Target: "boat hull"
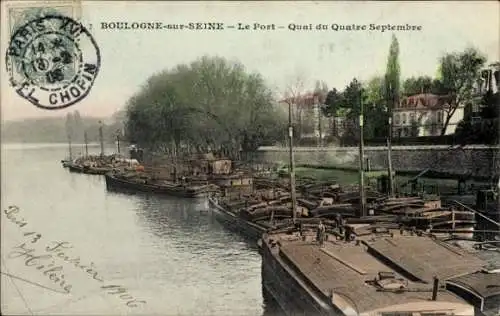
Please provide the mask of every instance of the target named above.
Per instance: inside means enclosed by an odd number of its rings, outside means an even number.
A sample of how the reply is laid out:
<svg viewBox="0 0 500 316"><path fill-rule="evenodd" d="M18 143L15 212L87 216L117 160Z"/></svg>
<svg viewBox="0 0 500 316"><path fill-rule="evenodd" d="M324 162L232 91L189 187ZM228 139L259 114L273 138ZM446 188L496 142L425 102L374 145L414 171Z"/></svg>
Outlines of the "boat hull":
<svg viewBox="0 0 500 316"><path fill-rule="evenodd" d="M85 174L98 175L104 175L112 170L106 168L98 169L80 166L72 164L68 164L67 167L68 168L70 172L81 173Z"/></svg>
<svg viewBox="0 0 500 316"><path fill-rule="evenodd" d="M289 268L285 263L278 259L279 255L274 255L266 242L262 242L261 248L262 262L262 266L261 270L262 276L262 284L265 289L273 298L284 312L287 316L306 315L334 315L338 316L344 314L334 308L333 306L321 301L320 296L313 293L306 289L307 287L300 279L297 273Z"/></svg>
<svg viewBox="0 0 500 316"><path fill-rule="evenodd" d="M187 190L180 188L171 188L163 186L151 184L143 184L132 182L117 178L109 174L105 175L107 189L121 189L129 191L135 191L158 194L173 196L190 198L205 197L207 192L203 190Z"/></svg>
<svg viewBox="0 0 500 316"><path fill-rule="evenodd" d="M209 197L209 204L214 211L213 213L216 220L229 230L233 231L250 240L256 242L261 238L266 229L239 217L232 213L227 210L219 204L217 202L213 197Z"/></svg>

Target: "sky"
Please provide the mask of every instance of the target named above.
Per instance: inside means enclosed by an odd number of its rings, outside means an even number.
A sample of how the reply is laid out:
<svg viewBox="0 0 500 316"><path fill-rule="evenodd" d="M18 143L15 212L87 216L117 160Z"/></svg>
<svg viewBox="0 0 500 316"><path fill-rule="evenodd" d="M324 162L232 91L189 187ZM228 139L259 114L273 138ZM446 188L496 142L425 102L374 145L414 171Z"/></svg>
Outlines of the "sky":
<svg viewBox="0 0 500 316"><path fill-rule="evenodd" d="M261 73L278 97L299 77L310 90L317 80L322 80L331 88L343 89L354 77L366 81L372 76L384 74L392 34L396 34L400 47L401 78L423 75L435 76L440 56L472 46L483 52L491 62L499 59L500 6L497 1L389 2L206 2L78 1L76 5L83 25L91 32L101 52L101 67L90 93L79 102L65 109L57 110L40 109L20 97L9 84L9 79L3 57L1 69L1 109L2 121L42 116L62 116L77 109L83 116L106 117L123 108L130 97L138 92L149 76L164 69L172 68L178 64L189 63L204 55L225 57L242 63L248 71ZM192 22L219 22L225 25L250 24L275 24L275 30L246 30L228 29L212 31L192 30L111 30L102 28L102 22L160 22L164 24L186 24ZM421 26L421 31L333 31L331 24L346 25L368 25L407 24ZM5 27L10 7L20 4L2 1L2 53L6 53L10 29ZM289 24L312 25L313 30L289 30ZM315 30L317 24L325 24L328 30ZM30 2L22 2L22 6L30 6Z"/></svg>

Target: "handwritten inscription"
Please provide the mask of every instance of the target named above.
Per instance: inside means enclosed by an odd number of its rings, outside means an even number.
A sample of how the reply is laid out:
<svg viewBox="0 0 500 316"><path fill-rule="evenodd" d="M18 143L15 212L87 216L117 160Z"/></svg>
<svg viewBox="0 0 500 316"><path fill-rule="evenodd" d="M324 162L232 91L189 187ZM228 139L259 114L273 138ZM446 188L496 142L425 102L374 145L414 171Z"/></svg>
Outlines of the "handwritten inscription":
<svg viewBox="0 0 500 316"><path fill-rule="evenodd" d="M4 214L5 213L7 218L13 223L20 227L21 228L27 225L27 223L24 218L18 218L20 217L18 213L19 213L20 209L16 206L9 206L7 210L4 210Z"/></svg>
<svg viewBox="0 0 500 316"><path fill-rule="evenodd" d="M41 271L40 273L58 286L66 293L70 293L72 285L66 283L65 276L63 272L63 266L59 265L55 267L55 262L54 258L50 255L41 255L36 253L34 248L30 248L25 243L17 246L8 254L8 258L20 258L25 260L24 262L25 266L34 268Z"/></svg>
<svg viewBox="0 0 500 316"><path fill-rule="evenodd" d="M71 258L65 254L64 249L69 249L74 247L68 242L62 241L64 242L53 242L45 248L46 252L53 254L68 263L72 264L76 267L80 269L88 274L95 280L101 282L105 281L99 276L97 271L93 270L95 269L93 262L91 262L89 266L80 264L80 257Z"/></svg>
<svg viewBox="0 0 500 316"><path fill-rule="evenodd" d="M136 304L144 304L147 302L140 300L138 300L129 294L128 293L127 289L121 286L117 285L107 285L100 288L109 290L107 294L115 295L119 295L119 298L125 301L127 306L131 307L135 307L139 306Z"/></svg>
<svg viewBox="0 0 500 316"><path fill-rule="evenodd" d="M21 259L26 267L29 267L37 271L53 285L57 287L56 289L39 284L11 274L2 272L4 274L17 279L58 293L65 294L71 293L73 286L66 278L64 271L64 266L57 261L71 265L87 274L91 279L101 283L105 283L105 281L98 271L93 262L89 264L83 264L80 256L73 256L70 252L75 249L72 244L66 241L52 241L46 244L42 251L37 251L34 247L42 238L42 234L31 230L22 232L25 239L20 245L13 247L6 257L9 259ZM100 288L108 294L119 298L127 307L134 308L147 303L146 301L138 299L131 295L126 288L120 285L101 285ZM19 228L24 230L28 226L28 222L22 215L18 206L9 206L4 212L5 216L15 225Z"/></svg>

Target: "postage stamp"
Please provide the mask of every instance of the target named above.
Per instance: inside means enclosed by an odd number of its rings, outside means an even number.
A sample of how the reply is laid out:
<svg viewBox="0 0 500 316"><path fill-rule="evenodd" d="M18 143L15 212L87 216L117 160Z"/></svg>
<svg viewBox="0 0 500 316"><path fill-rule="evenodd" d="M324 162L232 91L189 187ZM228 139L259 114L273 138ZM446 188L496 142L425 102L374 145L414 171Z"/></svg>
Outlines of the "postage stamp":
<svg viewBox="0 0 500 316"><path fill-rule="evenodd" d="M11 86L15 89L18 95L40 108L50 110L65 108L78 102L86 97L90 91L97 76L100 65L100 53L99 48L89 31L73 17L76 15L72 7L58 7L10 8L9 13L10 25L9 29L11 33L9 45L6 54L6 66Z"/></svg>

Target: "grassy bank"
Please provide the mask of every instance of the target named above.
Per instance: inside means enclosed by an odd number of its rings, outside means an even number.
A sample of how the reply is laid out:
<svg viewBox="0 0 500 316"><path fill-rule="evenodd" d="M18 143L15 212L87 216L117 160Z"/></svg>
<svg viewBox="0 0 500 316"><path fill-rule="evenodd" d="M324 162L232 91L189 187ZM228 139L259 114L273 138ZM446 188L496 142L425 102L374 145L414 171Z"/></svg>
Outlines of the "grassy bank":
<svg viewBox="0 0 500 316"><path fill-rule="evenodd" d="M314 168L301 166L296 168L296 175L299 177L311 177L320 180L335 180L341 184L353 184L358 183L359 179L358 170L341 169L343 170L328 168ZM429 177L420 177L419 182L429 186L438 186L441 193L442 192L456 191L458 183L456 179L452 179ZM398 172L396 175L396 186L400 187L414 177L413 175L409 176ZM488 184L488 181L467 180L467 185L475 184L473 186L479 186ZM406 189L410 189L408 185Z"/></svg>
<svg viewBox="0 0 500 316"><path fill-rule="evenodd" d="M431 170L425 173L425 179L450 180L456 182L459 178L463 178L464 176L445 172L433 171ZM319 166L303 164L298 166L300 168L321 170L344 171L342 172L358 173L358 168L350 167L323 166ZM489 182L491 179L487 177L475 176L466 176L465 175L466 180L480 183ZM396 173L401 176L405 176L409 179L419 174L422 171L409 171L401 170ZM380 169L373 169L373 171L377 171Z"/></svg>

